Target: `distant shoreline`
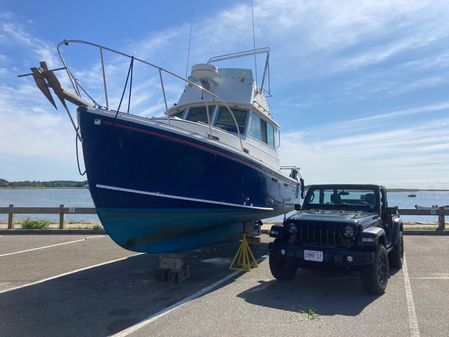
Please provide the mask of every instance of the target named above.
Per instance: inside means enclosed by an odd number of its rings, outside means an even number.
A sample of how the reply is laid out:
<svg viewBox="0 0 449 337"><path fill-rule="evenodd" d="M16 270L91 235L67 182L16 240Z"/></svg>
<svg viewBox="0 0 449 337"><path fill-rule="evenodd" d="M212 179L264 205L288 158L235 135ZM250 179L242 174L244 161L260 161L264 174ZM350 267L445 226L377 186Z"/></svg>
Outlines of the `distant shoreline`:
<svg viewBox="0 0 449 337"><path fill-rule="evenodd" d="M50 189L57 188L87 188L88 184L87 180L83 181L60 180L46 181L30 181L30 180L10 182L4 179L0 179L0 189L17 189L40 188L38 189L46 188L44 189L52 188Z"/></svg>
<svg viewBox="0 0 449 337"><path fill-rule="evenodd" d="M88 186L79 186L81 187L73 186L68 186L48 187L42 187L30 186L10 187L9 186L5 187L4 186L0 186L0 190L16 190L35 189L88 189Z"/></svg>
<svg viewBox="0 0 449 337"><path fill-rule="evenodd" d="M18 189L16 190L25 189L88 189L88 185L79 186L75 186L71 184L66 184L68 185L50 186L37 186L33 185L7 186L0 186L0 190L11 189ZM388 193L389 192L444 192L449 192L449 189L411 189L391 188L387 188Z"/></svg>

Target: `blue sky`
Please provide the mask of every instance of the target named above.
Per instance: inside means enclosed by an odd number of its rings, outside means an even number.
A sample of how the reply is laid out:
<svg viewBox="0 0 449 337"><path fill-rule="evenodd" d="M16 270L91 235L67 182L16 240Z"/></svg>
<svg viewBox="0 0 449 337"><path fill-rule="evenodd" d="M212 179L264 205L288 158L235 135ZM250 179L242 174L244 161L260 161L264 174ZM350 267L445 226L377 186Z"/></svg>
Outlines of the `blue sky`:
<svg viewBox="0 0 449 337"><path fill-rule="evenodd" d="M281 164L295 164L301 167L307 183L342 182L378 183L393 187L420 187L449 188L449 1L349 1L284 1L254 0L255 28L257 47L271 47L271 86L273 96L270 100L273 114L282 127ZM74 134L63 111L55 111L34 86L32 79L18 79L15 75L26 72L43 59L53 66L59 66L54 46L65 38L88 40L128 52L181 74L185 73L190 22L193 12L193 28L190 64L205 62L211 56L252 48L251 1L118 1L98 2L0 1L0 177L9 180L25 180L79 179L74 152ZM94 83L98 74L93 58L77 53L71 58L80 74L79 78L94 90L98 90ZM162 112L161 100L142 86L135 96L147 116ZM116 63L109 70L111 79L117 78L116 92L123 82L124 66ZM180 86L169 87L172 99L178 95ZM149 79L142 80L154 90L155 84Z"/></svg>

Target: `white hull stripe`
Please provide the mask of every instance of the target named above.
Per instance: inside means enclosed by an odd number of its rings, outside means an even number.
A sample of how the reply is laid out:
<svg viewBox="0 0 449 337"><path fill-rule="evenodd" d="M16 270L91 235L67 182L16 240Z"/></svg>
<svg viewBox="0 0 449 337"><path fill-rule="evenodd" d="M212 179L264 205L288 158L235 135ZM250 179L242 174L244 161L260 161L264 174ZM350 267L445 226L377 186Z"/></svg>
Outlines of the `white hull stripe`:
<svg viewBox="0 0 449 337"><path fill-rule="evenodd" d="M99 184L96 185L97 188L111 190L125 192L138 194L147 195L158 197L189 201L218 205L235 207L242 208L260 210L268 211L272 211L274 208L264 207L260 207L230 203L209 200L205 199L201 199L172 195L155 192L150 192L132 189L111 186Z"/></svg>

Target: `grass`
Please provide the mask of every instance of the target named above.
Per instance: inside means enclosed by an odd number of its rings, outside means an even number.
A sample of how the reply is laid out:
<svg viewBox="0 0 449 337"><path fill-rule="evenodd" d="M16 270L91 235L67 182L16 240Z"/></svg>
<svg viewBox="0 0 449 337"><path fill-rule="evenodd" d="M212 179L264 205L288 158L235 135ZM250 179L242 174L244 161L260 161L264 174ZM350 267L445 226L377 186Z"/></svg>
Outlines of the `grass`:
<svg viewBox="0 0 449 337"><path fill-rule="evenodd" d="M67 224L83 224L90 225L94 222L93 221L87 220L78 220L74 221L68 221Z"/></svg>
<svg viewBox="0 0 449 337"><path fill-rule="evenodd" d="M300 311L300 313L305 319L310 320L316 321L320 320L320 316L314 309L310 308L304 311Z"/></svg>
<svg viewBox="0 0 449 337"><path fill-rule="evenodd" d="M48 229L50 223L48 222L50 221L42 220L32 220L29 218L28 218L22 222L22 228L25 229Z"/></svg>
<svg viewBox="0 0 449 337"><path fill-rule="evenodd" d="M404 231L412 230L414 231L418 230L419 231L433 231L437 230L437 226L406 226L408 227L404 228Z"/></svg>

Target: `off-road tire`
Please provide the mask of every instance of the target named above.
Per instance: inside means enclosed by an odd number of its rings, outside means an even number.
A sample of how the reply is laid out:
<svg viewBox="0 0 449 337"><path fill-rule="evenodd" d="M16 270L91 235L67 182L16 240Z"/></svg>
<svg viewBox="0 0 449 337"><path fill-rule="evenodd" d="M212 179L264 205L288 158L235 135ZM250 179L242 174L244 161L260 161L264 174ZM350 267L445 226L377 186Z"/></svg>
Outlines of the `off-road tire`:
<svg viewBox="0 0 449 337"><path fill-rule="evenodd" d="M372 294L381 295L384 293L388 282L389 273L389 269L388 254L383 244L379 244L376 251L375 255L375 259L374 263L365 267L361 269L361 278L362 284L366 291Z"/></svg>
<svg viewBox="0 0 449 337"><path fill-rule="evenodd" d="M404 252L403 234L400 230L398 240L398 244L394 247L393 251L389 254L389 261L390 267L400 269L402 268Z"/></svg>
<svg viewBox="0 0 449 337"><path fill-rule="evenodd" d="M291 261L288 261L280 257L270 254L269 257L269 264L270 270L273 276L277 279L283 281L287 281L291 280L295 277L297 270L297 266L293 265Z"/></svg>

